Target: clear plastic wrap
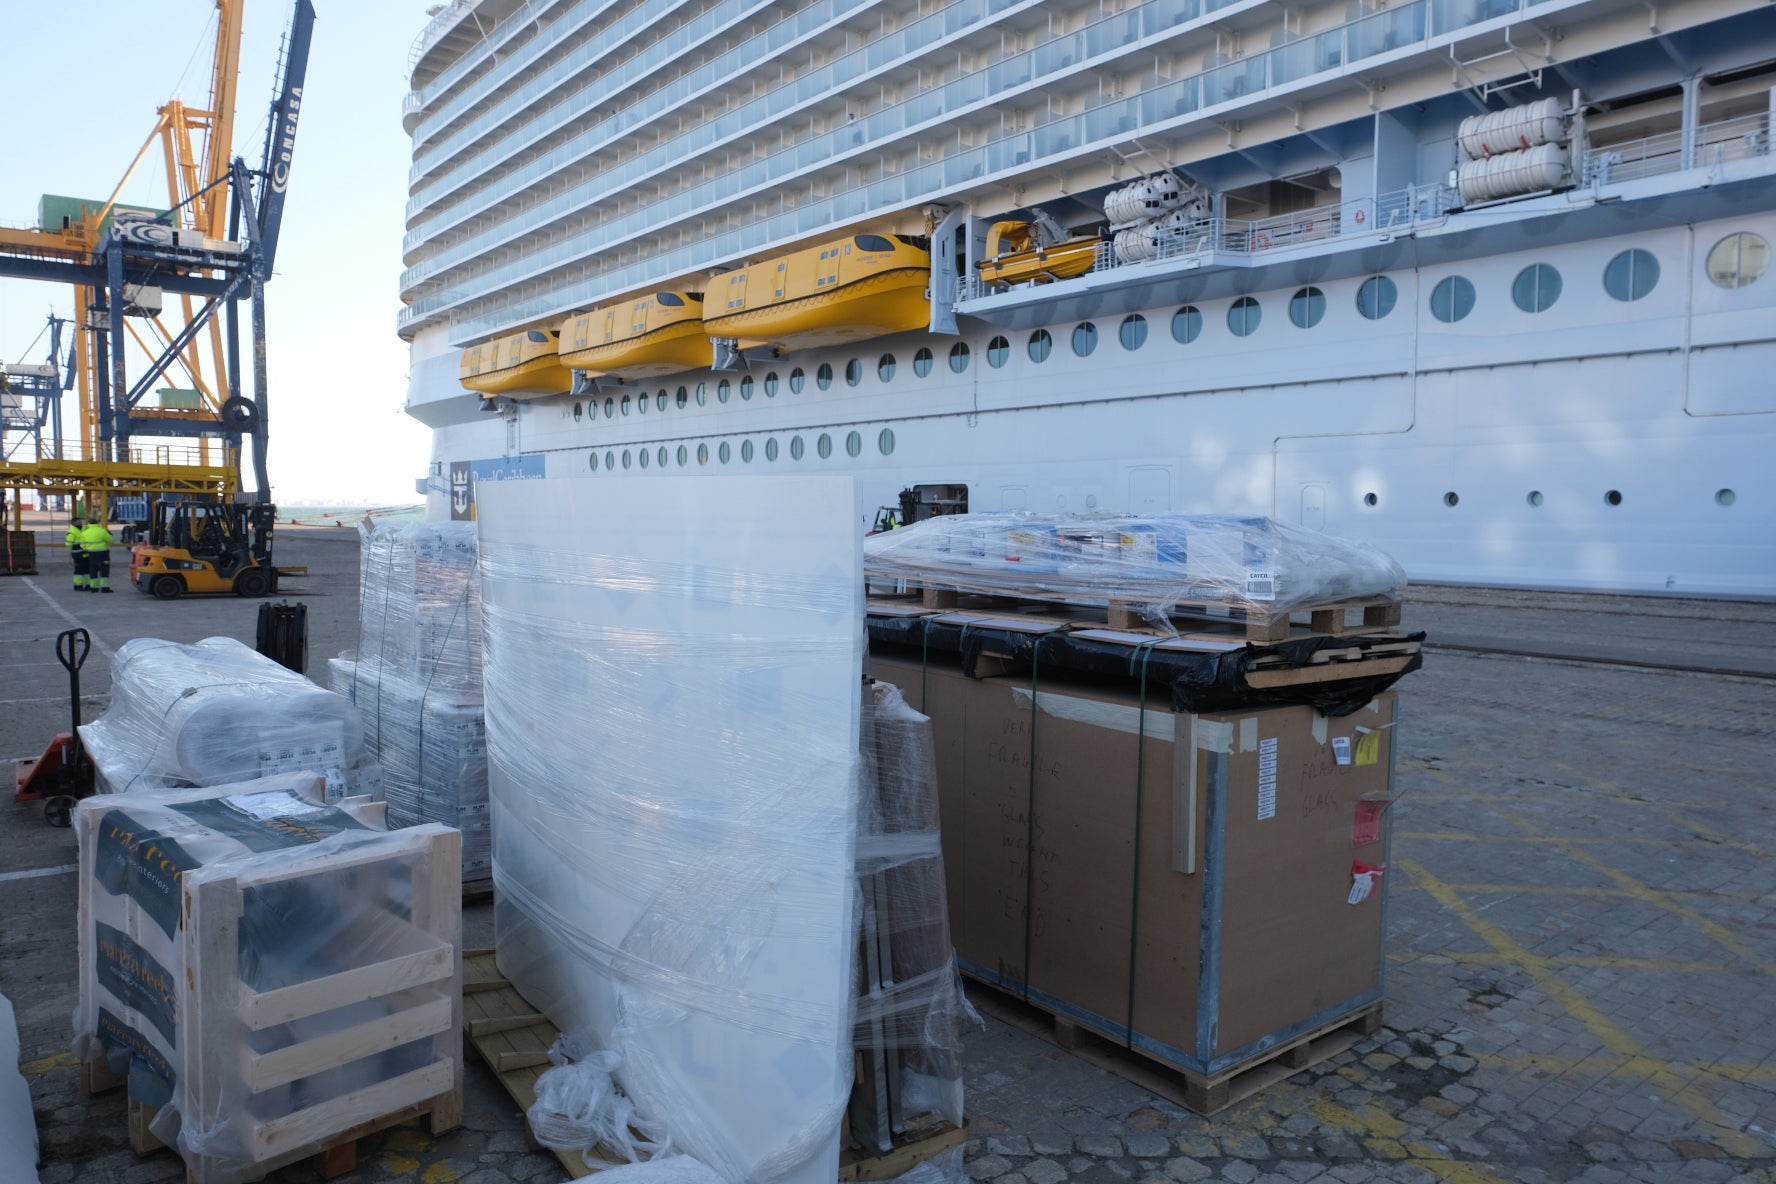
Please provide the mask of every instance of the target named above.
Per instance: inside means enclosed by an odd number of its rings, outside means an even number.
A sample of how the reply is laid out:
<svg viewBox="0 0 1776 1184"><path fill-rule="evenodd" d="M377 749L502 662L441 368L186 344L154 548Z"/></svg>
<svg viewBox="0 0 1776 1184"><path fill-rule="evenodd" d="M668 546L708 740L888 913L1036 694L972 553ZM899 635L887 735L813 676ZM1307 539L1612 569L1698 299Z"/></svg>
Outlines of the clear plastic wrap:
<svg viewBox="0 0 1776 1184"><path fill-rule="evenodd" d="M430 1102L452 1117L461 1110L459 837L446 827L382 830L383 805L364 798L325 805L321 777L297 772L230 785L85 799L73 818L79 845L79 999L74 1019L76 1053L125 1077L131 1099L149 1108L154 1135L179 1150L199 1184L235 1184L314 1152L366 1121Z"/></svg>
<svg viewBox="0 0 1776 1184"><path fill-rule="evenodd" d="M20 1041L12 1005L5 995L0 994L0 1178L11 1184L38 1184L37 1164L39 1147L30 1091L18 1068L20 1060Z"/></svg>
<svg viewBox="0 0 1776 1184"><path fill-rule="evenodd" d="M838 1170L840 1119L851 1087L856 817L863 624L857 499L849 478L757 478L597 483L558 479L483 484L478 492L499 969L564 1031L622 1057L613 1074L644 1120L723 1179L830 1184Z"/></svg>
<svg viewBox="0 0 1776 1184"><path fill-rule="evenodd" d="M366 519L360 527L360 658L380 662L387 671L433 687L480 692L482 655L481 616L475 570L478 555L475 522L391 523Z"/></svg>
<svg viewBox="0 0 1776 1184"><path fill-rule="evenodd" d="M381 796L381 772L366 746L362 719L351 703L231 638L214 637L189 645L142 637L121 645L113 662L110 706L102 717L80 728L82 740L98 771L101 791L116 792L218 785L298 770L323 773L328 800L357 795Z"/></svg>
<svg viewBox="0 0 1776 1184"><path fill-rule="evenodd" d="M1136 515L1051 515L1020 512L950 515L870 536L865 545L866 574L872 583L907 581L924 586L991 595L1121 602L1141 606L1150 617L1162 617L1180 606L1227 606L1264 620L1309 607L1362 598L1399 596L1407 586L1404 570L1377 547L1264 518L1174 514Z"/></svg>

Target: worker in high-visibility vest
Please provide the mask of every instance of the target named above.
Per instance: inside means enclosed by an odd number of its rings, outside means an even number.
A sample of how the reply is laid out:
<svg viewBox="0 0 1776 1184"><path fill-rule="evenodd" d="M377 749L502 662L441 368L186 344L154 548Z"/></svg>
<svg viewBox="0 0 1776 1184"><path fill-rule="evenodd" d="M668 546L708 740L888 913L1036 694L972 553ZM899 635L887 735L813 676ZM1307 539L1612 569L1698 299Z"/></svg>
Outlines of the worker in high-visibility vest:
<svg viewBox="0 0 1776 1184"><path fill-rule="evenodd" d="M77 591L88 591L88 567L84 550L81 541L81 535L85 522L83 517L74 517L66 533L66 545L73 564L73 588Z"/></svg>
<svg viewBox="0 0 1776 1184"><path fill-rule="evenodd" d="M115 539L105 523L96 519L81 530L81 545L87 559L89 588L107 594L112 591L110 584L110 560L109 549Z"/></svg>

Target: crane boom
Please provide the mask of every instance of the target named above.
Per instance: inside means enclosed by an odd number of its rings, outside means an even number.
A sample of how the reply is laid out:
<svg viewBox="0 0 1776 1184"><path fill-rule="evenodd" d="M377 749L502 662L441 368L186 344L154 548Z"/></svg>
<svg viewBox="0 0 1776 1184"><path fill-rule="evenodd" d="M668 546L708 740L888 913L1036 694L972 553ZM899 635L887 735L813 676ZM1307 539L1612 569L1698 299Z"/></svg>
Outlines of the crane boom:
<svg viewBox="0 0 1776 1184"><path fill-rule="evenodd" d="M257 250L265 277L269 278L273 265L286 197L296 133L300 119L302 96L315 13L311 0L295 0L286 44L282 75L273 105L265 143L257 215Z"/></svg>

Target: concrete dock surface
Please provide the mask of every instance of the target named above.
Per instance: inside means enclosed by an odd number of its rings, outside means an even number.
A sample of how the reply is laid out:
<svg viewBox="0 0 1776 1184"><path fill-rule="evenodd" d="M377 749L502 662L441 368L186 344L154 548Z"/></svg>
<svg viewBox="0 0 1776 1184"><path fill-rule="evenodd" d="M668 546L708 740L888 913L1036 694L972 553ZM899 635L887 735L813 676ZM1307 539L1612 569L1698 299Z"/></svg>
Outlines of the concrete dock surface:
<svg viewBox="0 0 1776 1184"><path fill-rule="evenodd" d="M968 1178L1005 1184L1138 1181L1337 1182L1776 1182L1776 604L1433 588L1414 590L1405 625L1429 631L1425 669L1403 681L1391 867L1386 1028L1352 1048L1206 1120L996 1019L967 1034ZM73 832L48 828L37 805L7 803L0 818L0 988L16 1005L48 1184L183 1181L183 1164L167 1150L139 1160L129 1151L121 1094L82 1095L68 1027L77 992ZM224 597L158 602L123 587L111 597L73 591L66 557L40 533L40 573L0 579L0 758L34 757L68 722L67 676L52 653L56 634L78 624L94 637L81 687L88 721L106 705L111 654L129 638L231 636L252 644L259 602ZM471 1055L464 1128L433 1141L416 1125L365 1139L350 1181L492 1184L566 1179L556 1159L529 1146L521 1114ZM357 643L357 531L283 528L279 561L310 568L281 597L309 605L310 671ZM492 944L491 906L465 909L466 944ZM273 1173L273 1181L316 1180L307 1163Z"/></svg>

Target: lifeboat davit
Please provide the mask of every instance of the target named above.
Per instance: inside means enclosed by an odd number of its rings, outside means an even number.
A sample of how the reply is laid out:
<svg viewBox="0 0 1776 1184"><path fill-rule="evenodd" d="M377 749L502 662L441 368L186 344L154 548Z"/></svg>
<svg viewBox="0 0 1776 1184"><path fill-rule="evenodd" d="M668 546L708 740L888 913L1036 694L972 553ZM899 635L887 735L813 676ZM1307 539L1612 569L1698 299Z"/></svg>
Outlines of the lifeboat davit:
<svg viewBox="0 0 1776 1184"><path fill-rule="evenodd" d="M459 376L463 387L489 397L504 396L516 399L536 398L567 393L573 385L572 372L561 363L558 351L558 333L552 330L530 329L467 348L462 353Z"/></svg>
<svg viewBox="0 0 1776 1184"><path fill-rule="evenodd" d="M715 277L704 300L703 325L709 336L737 338L742 347L772 343L790 350L828 346L929 327L930 255L926 239L865 233L816 246Z"/></svg>
<svg viewBox="0 0 1776 1184"><path fill-rule="evenodd" d="M712 365L713 351L703 323L704 300L702 292L658 292L626 304L607 306L570 319L561 326L562 362L570 368L625 379L657 377Z"/></svg>
<svg viewBox="0 0 1776 1184"><path fill-rule="evenodd" d="M1046 283L1083 274L1093 267L1102 238L1095 235L1074 238L1043 246L1032 223L1021 221L1002 221L993 224L988 233L984 259L977 265L981 278L988 283L1003 286L1031 283Z"/></svg>

